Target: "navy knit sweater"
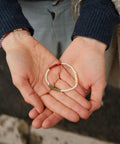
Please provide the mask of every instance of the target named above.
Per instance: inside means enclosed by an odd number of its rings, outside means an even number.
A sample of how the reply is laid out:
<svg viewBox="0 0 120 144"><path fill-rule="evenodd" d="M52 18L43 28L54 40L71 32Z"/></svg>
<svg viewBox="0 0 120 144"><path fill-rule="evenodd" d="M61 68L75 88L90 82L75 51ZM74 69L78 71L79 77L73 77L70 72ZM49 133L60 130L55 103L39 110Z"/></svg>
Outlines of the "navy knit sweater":
<svg viewBox="0 0 120 144"><path fill-rule="evenodd" d="M80 15L76 23L72 37L73 39L73 36L84 36L93 38L98 40L101 41L109 46L112 36L114 29L114 28L120 19L119 15L116 10L114 4L110 1L112 0L84 0L83 3L83 4L80 10ZM22 12L21 8L17 0L0 0L0 38L1 40L2 36L11 31L20 28L28 28L32 35L34 31L32 27L27 20Z"/></svg>

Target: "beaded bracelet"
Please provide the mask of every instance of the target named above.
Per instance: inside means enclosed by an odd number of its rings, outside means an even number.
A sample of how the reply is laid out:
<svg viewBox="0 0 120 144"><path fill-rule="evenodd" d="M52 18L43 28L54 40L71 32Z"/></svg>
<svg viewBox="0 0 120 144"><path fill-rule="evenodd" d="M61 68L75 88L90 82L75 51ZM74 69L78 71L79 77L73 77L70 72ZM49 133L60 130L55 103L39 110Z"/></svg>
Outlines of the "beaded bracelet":
<svg viewBox="0 0 120 144"><path fill-rule="evenodd" d="M3 39L11 32L9 32L3 36L0 40L0 48L2 48L2 43Z"/></svg>
<svg viewBox="0 0 120 144"><path fill-rule="evenodd" d="M45 74L45 80L49 87L54 90L60 92L65 92L70 91L76 88L78 84L78 81L77 74L72 66L66 63L62 63L58 64L55 64L48 69ZM59 65L65 65L72 69L72 70L74 74L75 81L75 85L71 88L63 90L60 89L53 86L49 83L47 78L48 76L49 71L53 68L57 66L61 66Z"/></svg>

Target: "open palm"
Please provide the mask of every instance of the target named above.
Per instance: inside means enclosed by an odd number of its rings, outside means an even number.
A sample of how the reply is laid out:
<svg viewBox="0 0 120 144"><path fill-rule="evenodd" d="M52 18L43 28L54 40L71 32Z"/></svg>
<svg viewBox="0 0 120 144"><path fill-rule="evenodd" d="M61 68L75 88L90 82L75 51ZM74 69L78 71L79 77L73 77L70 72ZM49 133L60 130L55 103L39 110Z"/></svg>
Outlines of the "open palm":
<svg viewBox="0 0 120 144"><path fill-rule="evenodd" d="M60 115L61 116L69 120L74 122L79 120L79 116L87 117L88 113L88 109L90 108L90 104L80 95L75 91L71 93L65 94L61 93L51 90L50 89L47 85L44 78L46 70L52 65L60 62L42 45L36 41L33 37L29 36L25 37L23 41L22 41L18 39L14 40L14 44L11 42L10 46L9 44L9 49L6 50L6 54L8 65L9 66L12 77L13 82L15 86L19 89L24 98L27 103L29 103L35 107L40 114L43 110L45 105L48 109L44 110L46 115L46 110L50 113L52 110L53 114L54 119L56 117L60 119L61 119ZM49 74L49 80L52 85L55 85L60 88L65 88L69 86L64 80L59 80L59 75L61 75L61 71L59 67L55 69ZM75 98L79 96L78 100ZM83 103L85 104L83 107ZM57 115L59 114L60 116Z"/></svg>

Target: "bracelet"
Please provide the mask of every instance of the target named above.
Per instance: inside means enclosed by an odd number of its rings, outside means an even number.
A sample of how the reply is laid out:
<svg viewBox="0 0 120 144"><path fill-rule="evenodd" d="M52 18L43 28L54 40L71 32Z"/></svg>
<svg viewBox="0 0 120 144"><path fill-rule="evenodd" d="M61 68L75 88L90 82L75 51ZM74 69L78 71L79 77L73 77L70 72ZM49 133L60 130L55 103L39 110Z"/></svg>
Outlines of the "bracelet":
<svg viewBox="0 0 120 144"><path fill-rule="evenodd" d="M2 48L2 43L3 39L11 32L9 32L3 36L0 40L0 48Z"/></svg>
<svg viewBox="0 0 120 144"><path fill-rule="evenodd" d="M48 69L45 74L45 80L49 87L54 90L60 92L65 92L70 91L76 88L78 84L78 81L77 74L72 66L66 63L62 63L58 64L55 64ZM48 76L49 71L53 68L57 66L61 66L59 65L65 65L72 69L72 70L74 74L75 81L75 85L71 88L63 90L60 89L53 86L49 83L47 78Z"/></svg>
<svg viewBox="0 0 120 144"><path fill-rule="evenodd" d="M12 31L11 31L4 35L3 36L0 40L0 48L3 46L1 45L4 38L11 32L18 31L25 30L29 32L29 30L26 28L18 28L20 29L16 29ZM30 34L31 33L29 33L29 34Z"/></svg>

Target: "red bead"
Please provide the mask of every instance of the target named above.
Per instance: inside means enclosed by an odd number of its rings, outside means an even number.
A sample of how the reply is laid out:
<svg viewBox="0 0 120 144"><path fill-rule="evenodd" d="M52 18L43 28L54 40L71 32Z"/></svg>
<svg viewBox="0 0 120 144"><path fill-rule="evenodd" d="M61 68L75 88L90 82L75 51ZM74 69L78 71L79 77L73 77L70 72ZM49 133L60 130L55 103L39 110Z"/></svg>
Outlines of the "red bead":
<svg viewBox="0 0 120 144"><path fill-rule="evenodd" d="M58 66L62 65L60 64L55 64L49 68L50 70L55 67Z"/></svg>

